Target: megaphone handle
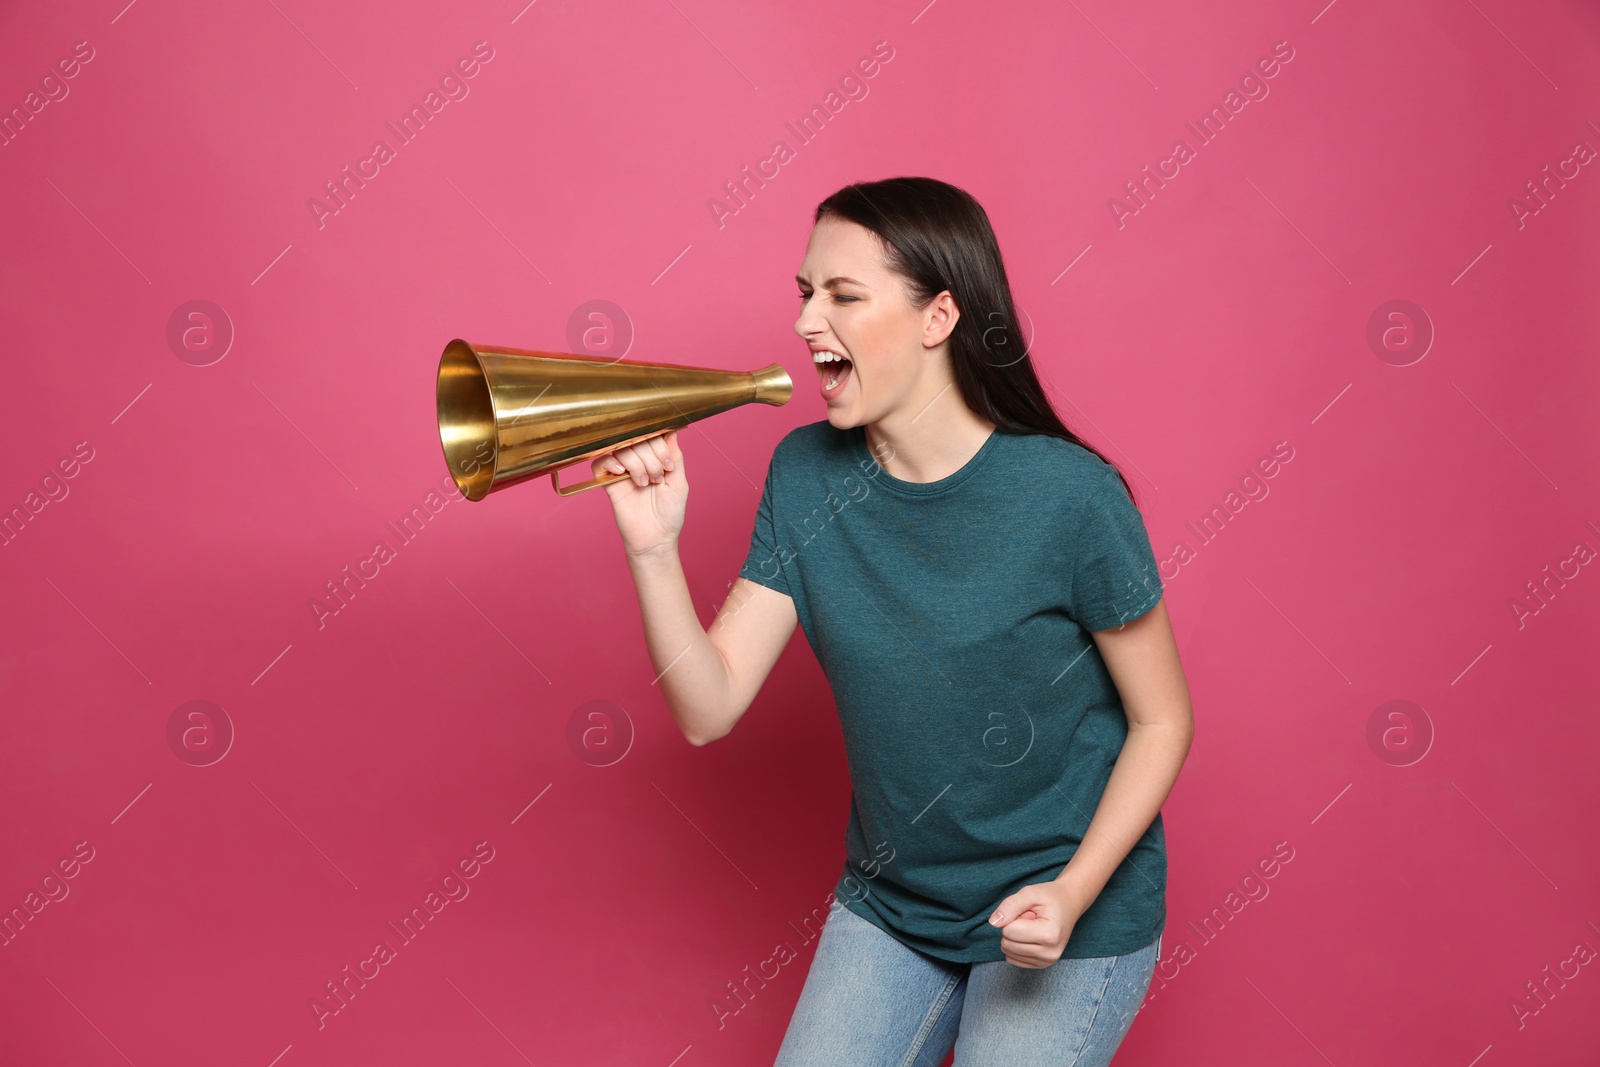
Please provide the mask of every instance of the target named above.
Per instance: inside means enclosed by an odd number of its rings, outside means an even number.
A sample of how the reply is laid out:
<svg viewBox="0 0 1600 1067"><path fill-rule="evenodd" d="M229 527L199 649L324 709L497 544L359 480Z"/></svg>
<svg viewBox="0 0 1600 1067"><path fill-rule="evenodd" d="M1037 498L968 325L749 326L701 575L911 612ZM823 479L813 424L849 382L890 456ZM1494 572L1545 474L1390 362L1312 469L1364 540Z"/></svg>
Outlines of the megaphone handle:
<svg viewBox="0 0 1600 1067"><path fill-rule="evenodd" d="M552 483L559 495L566 496L632 477L626 471L614 474L608 474L575 484L564 487L559 482L559 470L551 472Z"/></svg>
<svg viewBox="0 0 1600 1067"><path fill-rule="evenodd" d="M626 471L616 474L608 474L562 488L559 482L559 469L551 472L552 483L559 495L566 496L632 477ZM688 423L682 423L635 436L611 446L613 450L671 432L683 429ZM571 466L585 461L593 457L581 457L567 465Z"/></svg>

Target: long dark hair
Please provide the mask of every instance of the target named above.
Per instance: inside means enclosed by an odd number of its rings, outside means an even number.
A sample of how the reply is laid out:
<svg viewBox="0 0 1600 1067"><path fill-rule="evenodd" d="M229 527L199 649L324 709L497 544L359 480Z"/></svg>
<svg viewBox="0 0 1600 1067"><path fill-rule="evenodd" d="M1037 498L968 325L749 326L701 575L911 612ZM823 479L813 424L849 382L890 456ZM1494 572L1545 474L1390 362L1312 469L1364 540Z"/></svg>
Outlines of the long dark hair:
<svg viewBox="0 0 1600 1067"><path fill-rule="evenodd" d="M905 176L847 185L818 204L814 222L829 214L866 227L883 240L888 268L905 279L915 307L925 307L940 291L950 291L961 313L949 340L953 378L967 406L1006 433L1052 435L1083 447L1114 468L1132 500L1133 489L1119 467L1065 425L1046 396L1026 348L996 237L984 208L966 191L934 178Z"/></svg>

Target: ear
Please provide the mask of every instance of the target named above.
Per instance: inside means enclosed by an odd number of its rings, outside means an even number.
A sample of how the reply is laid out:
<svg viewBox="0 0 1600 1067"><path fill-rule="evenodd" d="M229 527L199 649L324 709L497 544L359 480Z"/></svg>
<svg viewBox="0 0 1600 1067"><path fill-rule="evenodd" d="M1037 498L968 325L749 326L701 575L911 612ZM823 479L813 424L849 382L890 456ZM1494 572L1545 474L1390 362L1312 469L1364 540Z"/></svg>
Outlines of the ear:
<svg viewBox="0 0 1600 1067"><path fill-rule="evenodd" d="M933 348L945 342L953 331L960 317L960 311L952 295L948 290L943 290L923 309L924 325L924 334L923 343L925 348Z"/></svg>

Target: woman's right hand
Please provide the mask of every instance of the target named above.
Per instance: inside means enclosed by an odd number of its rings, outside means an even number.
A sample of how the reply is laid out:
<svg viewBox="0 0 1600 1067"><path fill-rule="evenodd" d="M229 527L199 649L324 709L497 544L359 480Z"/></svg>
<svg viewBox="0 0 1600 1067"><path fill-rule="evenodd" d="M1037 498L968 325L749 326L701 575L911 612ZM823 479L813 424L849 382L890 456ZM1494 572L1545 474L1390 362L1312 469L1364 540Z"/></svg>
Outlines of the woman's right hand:
<svg viewBox="0 0 1600 1067"><path fill-rule="evenodd" d="M592 477L625 472L631 476L605 485L626 551L634 557L675 549L685 516L688 488L677 430L673 430L595 457L591 465Z"/></svg>

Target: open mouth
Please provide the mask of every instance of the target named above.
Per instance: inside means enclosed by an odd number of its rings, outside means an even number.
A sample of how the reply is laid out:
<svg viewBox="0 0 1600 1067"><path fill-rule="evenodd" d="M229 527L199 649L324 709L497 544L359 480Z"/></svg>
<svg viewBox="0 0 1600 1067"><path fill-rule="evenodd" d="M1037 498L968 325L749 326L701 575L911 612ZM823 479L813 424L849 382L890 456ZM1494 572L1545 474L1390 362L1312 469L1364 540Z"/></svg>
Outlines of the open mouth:
<svg viewBox="0 0 1600 1067"><path fill-rule="evenodd" d="M830 397L838 394L853 372L853 362L835 353L818 353L814 356L824 396Z"/></svg>

